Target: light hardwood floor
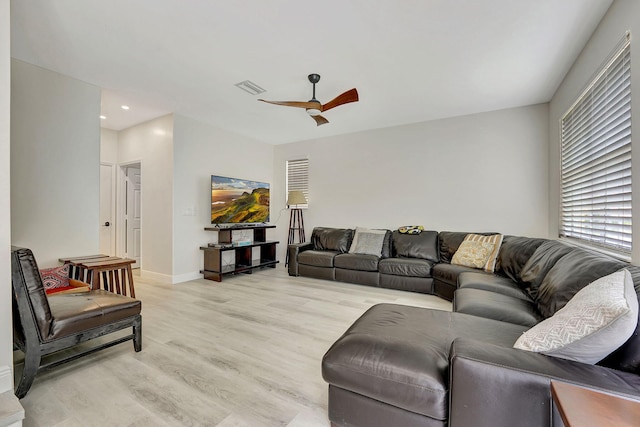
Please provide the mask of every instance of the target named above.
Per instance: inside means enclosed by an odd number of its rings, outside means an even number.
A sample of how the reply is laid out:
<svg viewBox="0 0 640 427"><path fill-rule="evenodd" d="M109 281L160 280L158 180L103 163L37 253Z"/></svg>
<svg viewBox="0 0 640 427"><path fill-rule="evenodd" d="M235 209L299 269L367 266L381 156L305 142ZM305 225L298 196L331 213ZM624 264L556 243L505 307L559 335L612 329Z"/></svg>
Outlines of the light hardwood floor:
<svg viewBox="0 0 640 427"><path fill-rule="evenodd" d="M330 345L368 308L377 303L386 302L451 310L451 303L434 296L298 277L289 277L283 265L249 274L230 277L219 283L201 279L169 286L135 276L136 295L143 303L143 351L136 354L130 341L40 374L28 394L21 402L27 412L23 426L71 427L104 426L279 426L300 427L327 426L327 386L321 376L321 358Z"/></svg>

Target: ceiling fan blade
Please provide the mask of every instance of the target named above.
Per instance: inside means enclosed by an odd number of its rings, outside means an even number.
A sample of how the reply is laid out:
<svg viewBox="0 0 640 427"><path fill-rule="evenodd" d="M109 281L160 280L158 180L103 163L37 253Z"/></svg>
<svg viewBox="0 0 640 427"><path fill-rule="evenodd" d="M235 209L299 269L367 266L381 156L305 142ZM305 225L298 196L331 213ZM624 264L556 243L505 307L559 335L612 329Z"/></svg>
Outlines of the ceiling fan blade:
<svg viewBox="0 0 640 427"><path fill-rule="evenodd" d="M318 126L325 124L330 122L325 118L319 115L314 115L316 116L309 116L312 118L317 122L317 126Z"/></svg>
<svg viewBox="0 0 640 427"><path fill-rule="evenodd" d="M323 105L321 109L323 112L333 108L347 103L356 102L359 100L358 94L357 90L354 88L347 91L338 96L332 100Z"/></svg>
<svg viewBox="0 0 640 427"><path fill-rule="evenodd" d="M257 100L263 102L277 105L293 107L309 109L319 109L323 108L319 102L311 102L289 101L270 101L262 99Z"/></svg>

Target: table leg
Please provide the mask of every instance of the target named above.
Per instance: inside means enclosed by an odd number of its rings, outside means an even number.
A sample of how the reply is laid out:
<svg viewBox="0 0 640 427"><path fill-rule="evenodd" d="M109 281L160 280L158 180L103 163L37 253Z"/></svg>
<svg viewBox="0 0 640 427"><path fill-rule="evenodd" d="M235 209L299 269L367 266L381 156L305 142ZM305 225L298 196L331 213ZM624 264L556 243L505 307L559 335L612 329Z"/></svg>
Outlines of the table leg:
<svg viewBox="0 0 640 427"><path fill-rule="evenodd" d="M133 280L132 269L130 264L128 265L127 266L127 271L129 282L130 293L132 298L135 298L134 282Z"/></svg>

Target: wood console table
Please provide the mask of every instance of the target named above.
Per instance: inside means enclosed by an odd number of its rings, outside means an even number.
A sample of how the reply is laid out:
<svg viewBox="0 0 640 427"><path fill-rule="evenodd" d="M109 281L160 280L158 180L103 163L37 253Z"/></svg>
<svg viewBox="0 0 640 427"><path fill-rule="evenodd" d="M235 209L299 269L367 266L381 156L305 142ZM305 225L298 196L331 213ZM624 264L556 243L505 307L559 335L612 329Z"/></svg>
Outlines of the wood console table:
<svg viewBox="0 0 640 427"><path fill-rule="evenodd" d="M129 295L135 299L135 291L131 265L135 263L135 260L126 258L114 257L103 255L91 255L71 258L59 258L60 262L71 265L70 273L70 277L83 281L90 284L92 289L100 289L103 282L105 290L123 295L127 295L127 283L129 290Z"/></svg>
<svg viewBox="0 0 640 427"><path fill-rule="evenodd" d="M583 388L562 382L551 381L551 390L554 403L557 407L565 427L579 427L583 426L596 427L614 426L619 427L630 427L640 425L640 402Z"/></svg>

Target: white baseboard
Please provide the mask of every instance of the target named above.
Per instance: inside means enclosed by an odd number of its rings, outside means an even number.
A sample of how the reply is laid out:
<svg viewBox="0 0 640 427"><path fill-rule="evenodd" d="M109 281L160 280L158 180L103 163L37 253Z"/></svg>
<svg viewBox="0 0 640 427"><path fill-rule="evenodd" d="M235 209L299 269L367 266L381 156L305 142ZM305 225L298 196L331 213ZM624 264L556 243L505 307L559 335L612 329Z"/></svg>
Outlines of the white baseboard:
<svg viewBox="0 0 640 427"><path fill-rule="evenodd" d="M141 277L153 280L160 282L164 284L175 284L184 282L192 280L200 279L204 276L197 271L178 275L169 275L150 271L144 270L140 270Z"/></svg>
<svg viewBox="0 0 640 427"><path fill-rule="evenodd" d="M6 391L13 390L13 374L11 368L8 366L0 366L0 394Z"/></svg>
<svg viewBox="0 0 640 427"><path fill-rule="evenodd" d="M140 272L141 277L157 281L162 283L171 284L172 284L172 280L173 276L171 275L164 274L141 269Z"/></svg>
<svg viewBox="0 0 640 427"><path fill-rule="evenodd" d="M178 275L174 275L172 278L172 283L175 284L204 278L203 277L203 276L199 271L195 271L195 272L186 273Z"/></svg>
<svg viewBox="0 0 640 427"><path fill-rule="evenodd" d="M8 366L0 366L0 408L3 408L0 412L0 426L5 427L18 427L22 426L22 421L25 415L24 410L14 393L13 386L13 374L11 368Z"/></svg>

